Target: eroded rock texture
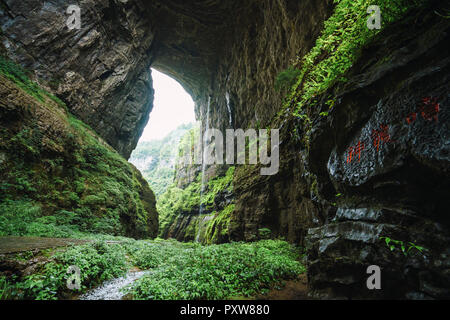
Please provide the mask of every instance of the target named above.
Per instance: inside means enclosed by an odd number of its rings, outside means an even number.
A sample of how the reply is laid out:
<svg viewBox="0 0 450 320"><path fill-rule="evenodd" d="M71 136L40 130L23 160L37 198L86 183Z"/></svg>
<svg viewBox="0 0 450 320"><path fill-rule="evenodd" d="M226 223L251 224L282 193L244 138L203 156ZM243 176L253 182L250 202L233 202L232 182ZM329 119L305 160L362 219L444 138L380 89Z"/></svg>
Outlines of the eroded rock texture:
<svg viewBox="0 0 450 320"><path fill-rule="evenodd" d="M320 195L331 203L337 200L337 210L330 210L322 227L310 229L308 237L309 280L314 293L322 297L363 298L450 298L450 221L448 216L450 181L450 135L449 55L450 23L431 13L422 13L385 30L365 52L349 74L349 83L330 90L337 104L326 121L316 121L313 131L308 162L311 173L317 175ZM366 268L372 264L382 268L382 290L368 291L366 285ZM413 248L404 255L399 244L392 253L380 237L386 237L403 241L407 250L410 242L427 248L423 255Z"/></svg>
<svg viewBox="0 0 450 320"><path fill-rule="evenodd" d="M126 158L130 155L148 119L148 115L152 107L153 93L150 71L151 55L149 50L153 42L154 35L146 15L146 9L139 1L99 1L85 0L79 2L81 10L81 30L69 30L66 25L66 9L73 2L67 1L21 1L9 0L1 2L0 25L2 29L1 39L3 45L10 56L29 70L33 70L41 83L51 89L70 106L71 112L95 129L108 142Z"/></svg>
<svg viewBox="0 0 450 320"><path fill-rule="evenodd" d="M365 52L346 77L347 83L331 89L322 97L322 111L329 110L324 101L334 99L335 106L328 117L314 119L308 147L300 143L304 134L301 121L292 117L271 126L281 128L281 165L279 175L262 178L256 168L238 168L234 182L236 207L231 217L230 240L256 240L260 228L270 227L274 236L283 236L308 247L309 277L312 294L319 297L368 298L438 298L450 296L448 195L449 187L449 87L449 22L430 11L426 14L416 13L406 20L384 31ZM196 100L196 113L203 123L221 129L266 126L280 108L283 96L274 90L274 77L289 65L292 59L309 51L332 9L332 0L184 1L180 0L148 1L139 0L79 1L83 13L83 28L78 31L66 30L64 13L69 1L2 0L0 9L1 41L7 54L36 73L39 79L67 102L72 112L87 123L124 156L128 157L135 146L152 108L152 91L149 67L153 66L180 81ZM384 236L426 247L425 255L411 252L406 257L399 250L391 252L380 239ZM368 291L366 287L366 269L371 263L382 267L383 291Z"/></svg>

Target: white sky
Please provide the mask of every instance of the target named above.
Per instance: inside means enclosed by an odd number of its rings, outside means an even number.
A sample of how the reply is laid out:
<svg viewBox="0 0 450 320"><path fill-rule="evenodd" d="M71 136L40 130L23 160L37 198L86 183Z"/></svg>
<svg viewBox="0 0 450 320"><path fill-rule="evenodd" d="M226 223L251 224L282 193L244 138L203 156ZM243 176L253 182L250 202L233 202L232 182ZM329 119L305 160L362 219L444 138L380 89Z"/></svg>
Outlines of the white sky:
<svg viewBox="0 0 450 320"><path fill-rule="evenodd" d="M150 114L150 119L141 137L140 141L147 141L161 139L182 124L186 124L191 122L195 122L194 103L190 96L177 81L153 69L152 68L153 85L155 92L154 108Z"/></svg>

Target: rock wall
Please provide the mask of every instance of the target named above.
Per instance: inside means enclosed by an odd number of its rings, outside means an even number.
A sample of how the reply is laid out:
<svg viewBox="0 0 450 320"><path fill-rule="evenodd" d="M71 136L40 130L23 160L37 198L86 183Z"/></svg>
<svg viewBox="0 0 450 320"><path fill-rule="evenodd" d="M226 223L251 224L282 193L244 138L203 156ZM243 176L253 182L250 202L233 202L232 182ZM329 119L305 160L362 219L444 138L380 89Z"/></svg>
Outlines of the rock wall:
<svg viewBox="0 0 450 320"><path fill-rule="evenodd" d="M172 76L179 81L195 99L198 119L206 119L208 101L211 96L210 125L219 128L231 127L246 128L257 123L266 124L280 107L281 95L273 90L273 81L278 72L289 65L289 60L308 51L322 27L322 23L331 10L330 0L299 2L295 0L276 1L272 0L256 1L199 1L192 3L176 1L98 1L86 0L80 1L82 29L69 30L66 26L66 10L71 1L46 2L37 0L16 1L2 0L0 10L1 43L9 56L33 72L41 83L64 100L75 115L94 128L106 141L127 158L135 147L152 109L153 93L149 68L151 66Z"/></svg>
<svg viewBox="0 0 450 320"><path fill-rule="evenodd" d="M69 114L62 105L43 92L31 91L20 82L14 82L4 75L4 61L1 61L0 76L0 156L0 189L1 231L2 235L27 236L79 237L90 233L118 235L147 239L156 237L158 230L158 216L154 194L138 170L124 159L113 149L89 128Z"/></svg>
<svg viewBox="0 0 450 320"><path fill-rule="evenodd" d="M308 231L308 274L312 292L318 297L409 299L450 298L450 248L450 222L448 214L450 182L449 149L450 133L449 58L450 24L448 20L437 18L435 12L413 12L410 17L385 30L365 51L348 75L348 83L333 88L321 97L322 109L327 96L331 94L336 103L326 120L314 119L309 152L306 160L310 173L317 177L319 196L328 203L338 202L325 216L325 225ZM382 271L382 290L366 290L367 268L371 265L379 265ZM412 244L426 248L422 254ZM400 243L389 242L389 239L404 241Z"/></svg>
<svg viewBox="0 0 450 320"><path fill-rule="evenodd" d="M269 177L258 176L259 168L241 167L236 170L235 185L236 208L231 219L231 240L252 240L258 238L258 229L264 227L271 229L275 236L282 236L306 246L308 261L308 277L311 296L319 298L366 299L436 299L449 298L449 220L447 215L449 182L449 124L448 120L449 88L449 58L448 40L450 23L429 10L412 12L408 18L383 31L369 47L364 50L359 60L345 76L348 80L345 84L337 85L318 97L310 131L304 126L304 122L289 113L275 119L271 126L280 129L280 173ZM368 290L366 283L369 276L367 270L372 264L381 267L382 290ZM330 97L334 102L334 106L326 117L318 115L322 111L328 111Z"/></svg>

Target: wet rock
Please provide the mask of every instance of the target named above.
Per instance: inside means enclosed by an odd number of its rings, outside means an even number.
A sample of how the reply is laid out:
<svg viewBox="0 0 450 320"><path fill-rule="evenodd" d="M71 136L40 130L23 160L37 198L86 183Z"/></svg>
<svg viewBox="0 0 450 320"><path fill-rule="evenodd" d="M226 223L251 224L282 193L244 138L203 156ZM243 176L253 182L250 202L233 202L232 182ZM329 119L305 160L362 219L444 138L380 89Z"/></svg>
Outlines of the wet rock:
<svg viewBox="0 0 450 320"><path fill-rule="evenodd" d="M49 98L43 103L21 90L12 82L0 75L0 124L2 131L0 142L0 150L7 155L10 161L0 165L0 175L3 181L11 185L18 175L28 175L33 176L28 191L20 192L12 186L2 191L2 200L10 198L31 201L37 206L44 208L42 214L55 215L62 210L73 212L87 204L81 200L89 199L90 194L104 194L105 198L90 203L89 210L84 211L83 219L72 223L82 228L87 228L81 224L93 218L105 218L115 211L107 232L116 235L120 234L138 238L155 238L158 232L158 217L155 197L147 182L136 168L122 158L98 136L85 127L72 125L74 120L62 107ZM96 175L101 178L107 177L109 181L130 191L130 195L123 194L121 199L117 193L111 193L114 189L104 183L99 184L91 193L82 195L86 189L77 193L76 187L78 179L94 180ZM55 240L53 241L43 241L41 248L47 248L60 245L64 246L71 241ZM1 247L14 250L24 245L21 241ZM87 165L79 176L73 169L80 165ZM22 139L13 145L14 137L27 134L27 139ZM56 190L62 190L59 197L47 198L48 194L56 192ZM63 189L52 182L57 178L65 183ZM98 165L107 164L108 172L101 172ZM71 193L76 196L74 200L69 197ZM115 170L121 174L110 173ZM103 155L101 159L97 155ZM92 223L88 228L93 227Z"/></svg>
<svg viewBox="0 0 450 320"><path fill-rule="evenodd" d="M307 242L310 287L312 296L375 299L437 299L450 297L450 279L446 253L450 244L450 222L447 213L450 204L448 198L450 166L450 112L449 85L450 69L449 50L446 44L450 41L450 24L443 19L435 19L432 13L422 14L411 31L411 18L385 30L372 45L363 52L360 60L349 73L349 81L332 89L336 99L336 105L326 120L316 122L312 131L311 150L308 159L312 174L317 176L319 197L333 203L335 194L340 193L336 214L328 218L323 226L308 231ZM366 287L367 269L371 265L381 266L382 289L371 291ZM403 254L399 244L392 252L383 237L402 241L406 248L412 243L427 248L421 253L413 248ZM332 187L334 192L322 192ZM390 57L381 62L381 57Z"/></svg>

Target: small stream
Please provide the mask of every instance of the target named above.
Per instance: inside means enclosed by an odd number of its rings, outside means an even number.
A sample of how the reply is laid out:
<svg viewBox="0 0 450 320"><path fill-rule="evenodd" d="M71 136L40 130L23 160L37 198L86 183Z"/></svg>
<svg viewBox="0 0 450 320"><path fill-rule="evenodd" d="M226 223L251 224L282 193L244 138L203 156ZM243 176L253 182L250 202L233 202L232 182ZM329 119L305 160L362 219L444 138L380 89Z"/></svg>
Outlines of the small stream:
<svg viewBox="0 0 450 320"><path fill-rule="evenodd" d="M131 284L145 275L149 273L149 271L141 271L137 272L130 272L123 277L111 280L105 282L100 286L80 296L78 300L122 300L125 294L120 291L123 288Z"/></svg>

